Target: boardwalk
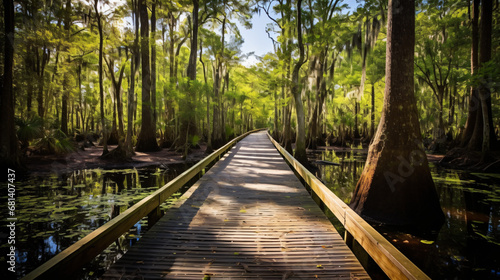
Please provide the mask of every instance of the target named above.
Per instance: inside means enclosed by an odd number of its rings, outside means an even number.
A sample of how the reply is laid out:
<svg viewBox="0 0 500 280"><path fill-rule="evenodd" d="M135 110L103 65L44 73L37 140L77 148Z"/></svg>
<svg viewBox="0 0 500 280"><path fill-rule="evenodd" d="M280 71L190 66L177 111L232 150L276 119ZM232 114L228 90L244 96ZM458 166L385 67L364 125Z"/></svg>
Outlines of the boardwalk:
<svg viewBox="0 0 500 280"><path fill-rule="evenodd" d="M264 131L250 135L240 142L186 193L191 196L179 207L170 211L135 245L104 275L102 279L203 279L206 275L213 279L330 279L341 278L364 279L368 276L335 229L312 199L269 140Z"/></svg>

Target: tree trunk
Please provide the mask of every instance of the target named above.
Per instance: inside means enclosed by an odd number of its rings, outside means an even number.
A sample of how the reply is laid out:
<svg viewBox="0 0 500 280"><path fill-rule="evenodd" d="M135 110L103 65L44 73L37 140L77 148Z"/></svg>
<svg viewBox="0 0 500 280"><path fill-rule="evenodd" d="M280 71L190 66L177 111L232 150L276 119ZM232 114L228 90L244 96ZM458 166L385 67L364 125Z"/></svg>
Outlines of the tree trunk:
<svg viewBox="0 0 500 280"><path fill-rule="evenodd" d="M119 70L118 79L115 77L114 68L115 67L114 62L111 58L110 61L106 60L113 88L114 97L113 116L113 125L111 134L108 140L108 144L117 144L121 145L121 141L123 141L124 134L123 119L123 105L121 99L121 86L124 74L125 67L125 63L122 64ZM128 59L128 53L127 56Z"/></svg>
<svg viewBox="0 0 500 280"><path fill-rule="evenodd" d="M69 75L68 71L65 71L63 79L63 93L62 100L61 131L68 135L68 102L69 92L71 91L71 87L69 84ZM64 17L64 25L65 37L69 42L70 35L69 33L71 25L71 0L67 0L65 7L66 9ZM70 62L70 57L68 54L66 61L68 65ZM69 48L66 46L62 48L65 52Z"/></svg>
<svg viewBox="0 0 500 280"><path fill-rule="evenodd" d="M378 128L370 148L364 170L356 187L350 207L362 216L382 223L429 228L440 226L444 220L444 216L439 204L439 200L435 189L422 143L418 115L414 93L414 68L415 16L415 4L414 0L403 1L399 0L390 0L388 11L387 49L386 56L386 82L384 106Z"/></svg>
<svg viewBox="0 0 500 280"><path fill-rule="evenodd" d="M356 98L354 103L355 107L355 113L354 111L355 116L354 131L353 137L356 139L360 138L359 128L358 119L359 108L359 104Z"/></svg>
<svg viewBox="0 0 500 280"><path fill-rule="evenodd" d="M219 55L216 59L214 83L213 87L214 89L214 94L213 117L213 138L212 143L216 149L220 147L224 144L223 134L223 130L224 124L222 120L221 100L221 88L223 77L223 56L225 45L224 46L225 34L226 23L227 21L225 16L222 22L221 39L221 47L219 51Z"/></svg>
<svg viewBox="0 0 500 280"><path fill-rule="evenodd" d="M206 91L206 95L207 109L206 107L207 113L206 111L207 119L207 143L206 152L210 154L213 150L212 145L212 139L210 124L210 95L208 91ZM203 59L203 49L202 42L200 39L200 59L199 57L200 63L201 63L203 68L204 78L205 85L207 85L207 80L205 66Z"/></svg>
<svg viewBox="0 0 500 280"><path fill-rule="evenodd" d="M278 133L279 113L278 106L278 96L276 88L274 91L274 121L273 138L277 141L279 136ZM233 114L234 116L234 111ZM234 109L234 106L233 107Z"/></svg>
<svg viewBox="0 0 500 280"><path fill-rule="evenodd" d="M483 138L481 152L482 150L482 160L484 161L490 151L491 146L495 144L496 140L493 128L491 110L491 93L488 85L493 79L490 74L482 78L479 92L481 103L483 122ZM493 0L482 0L481 16L480 37L479 67L482 67L491 60L492 38L492 20Z"/></svg>
<svg viewBox="0 0 500 280"><path fill-rule="evenodd" d="M126 137L125 144L127 151L127 155L130 156L134 153L132 140L135 106L135 77L140 58L139 57L139 49L138 45L139 37L139 14L138 10L137 1L132 0L133 12L133 17L135 29L135 34L134 43L132 49L131 59L130 66L130 78L128 95L127 100L127 132Z"/></svg>
<svg viewBox="0 0 500 280"><path fill-rule="evenodd" d="M197 58L196 60L197 54L198 32L199 21L198 16L199 4L199 0L193 0L192 25L192 30L191 47L188 65L187 70L187 75L190 80L196 80L196 68Z"/></svg>
<svg viewBox="0 0 500 280"><path fill-rule="evenodd" d="M372 83L371 92L371 123L370 134L370 138L373 138L375 133L375 127L374 129L375 123L375 87L374 83Z"/></svg>
<svg viewBox="0 0 500 280"><path fill-rule="evenodd" d="M156 127L157 116L156 93L156 2L153 0L151 10L151 43L151 103L153 115L153 121Z"/></svg>
<svg viewBox="0 0 500 280"><path fill-rule="evenodd" d="M193 0L192 24L191 37L191 47L187 70L187 75L190 81L195 81L196 79L197 50L199 21L198 16L199 4L199 0ZM177 146L180 147L184 147L185 151L189 148L189 136L196 134L196 123L194 122L194 118L185 117L182 121L180 130L179 139ZM196 93L192 89L191 84L189 84L186 98L186 105L184 109L189 114L195 114L195 106L194 101ZM187 153L183 153L186 155Z"/></svg>
<svg viewBox="0 0 500 280"><path fill-rule="evenodd" d="M5 29L4 38L4 50L3 79L2 88L0 88L1 95L0 104L0 131L2 131L0 138L0 156L1 154L0 166L14 169L20 167L18 142L16 135L14 119L14 104L13 81L14 43L15 22L14 11L14 4L12 0L3 0L4 20Z"/></svg>
<svg viewBox="0 0 500 280"><path fill-rule="evenodd" d="M102 65L103 61L103 42L104 38L100 12L98 10L98 6L99 0L95 0L94 5L95 10L97 19L99 34L99 60L98 64L99 84L100 108L101 126L103 137L103 151L102 156L108 155L109 151L107 145L107 136L105 120L104 109L104 98L103 75L103 69Z"/></svg>
<svg viewBox="0 0 500 280"><path fill-rule="evenodd" d="M46 64L47 64L50 58L50 51L44 46L42 49L41 58L37 48L36 50L35 48L35 52L37 59L37 63L38 85L38 92L37 96L38 110L38 114L40 118L44 117L45 110L44 103L44 94L43 94L45 83L44 76Z"/></svg>
<svg viewBox="0 0 500 280"><path fill-rule="evenodd" d="M141 24L140 28L141 34L141 55L142 77L142 107L141 118L142 116L141 129L137 139L136 151L147 152L156 151L160 150L156 140L156 128L153 118L153 114L151 106L151 85L150 68L149 45L149 33L148 10L145 2L140 0L139 5L140 20Z"/></svg>
<svg viewBox="0 0 500 280"><path fill-rule="evenodd" d="M468 112L468 116L464 132L462 136L461 142L461 146L463 147L467 146L473 134L476 123L476 120L478 116L478 111L480 104L479 97L476 85L471 86L469 101ZM472 11L472 34L471 57L471 75L474 77L477 73L478 64L479 32L478 24L479 22L479 10L480 0L473 0Z"/></svg>
<svg viewBox="0 0 500 280"><path fill-rule="evenodd" d="M304 46L302 42L302 31L301 14L302 16L301 8L302 0L298 0L297 5L297 27L299 51L299 58L294 67L292 74L292 86L291 91L295 101L296 113L297 130L296 135L296 144L294 156L297 160L303 164L308 163L305 144L305 116L301 97L301 93L299 87L299 71L304 62Z"/></svg>

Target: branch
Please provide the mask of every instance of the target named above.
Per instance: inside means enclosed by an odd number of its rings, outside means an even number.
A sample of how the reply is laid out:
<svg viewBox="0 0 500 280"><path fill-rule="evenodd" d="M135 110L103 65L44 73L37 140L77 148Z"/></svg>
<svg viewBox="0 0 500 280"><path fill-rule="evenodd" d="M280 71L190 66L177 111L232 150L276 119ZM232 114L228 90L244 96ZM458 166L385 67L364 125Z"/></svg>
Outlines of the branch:
<svg viewBox="0 0 500 280"><path fill-rule="evenodd" d="M86 28L82 28L84 29L79 30L74 33L70 35L70 37L74 36L83 31L87 29Z"/></svg>
<svg viewBox="0 0 500 280"><path fill-rule="evenodd" d="M436 89L432 83L432 82L428 73L423 70L416 62L414 63L425 76L422 76L417 74L417 76L421 78L430 86L433 91L433 93L439 101L439 98L436 92Z"/></svg>
<svg viewBox="0 0 500 280"><path fill-rule="evenodd" d="M336 8L337 4L338 4L339 0L335 0L335 2L332 1L334 0L332 0L328 6L328 8L327 12L329 12L328 20L331 20L332 16L333 18L333 13ZM333 3L333 6L330 5Z"/></svg>
<svg viewBox="0 0 500 280"><path fill-rule="evenodd" d="M277 24L280 28L280 29L284 29L283 28L277 20L272 17L271 17L269 12L271 4L275 1L270 1L268 6L267 8L263 6L258 5L258 7L262 9L266 14L270 20Z"/></svg>
<svg viewBox="0 0 500 280"><path fill-rule="evenodd" d="M269 30L266 30L266 32L268 36L268 38L272 40L273 44L274 51L276 54L276 44L279 42L276 42L272 36L270 34Z"/></svg>

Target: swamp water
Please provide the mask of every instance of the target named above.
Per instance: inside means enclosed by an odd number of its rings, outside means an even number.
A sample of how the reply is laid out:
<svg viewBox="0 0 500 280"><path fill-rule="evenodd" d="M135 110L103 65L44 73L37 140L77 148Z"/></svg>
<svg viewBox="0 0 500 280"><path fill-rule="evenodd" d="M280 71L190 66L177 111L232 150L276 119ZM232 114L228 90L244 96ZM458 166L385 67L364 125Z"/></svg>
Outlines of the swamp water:
<svg viewBox="0 0 500 280"><path fill-rule="evenodd" d="M17 275L22 276L29 272L134 204L187 169L187 164L173 166L118 170L91 169L75 171L71 173L34 175L22 181L16 181L17 197L16 212L17 220ZM446 218L439 232L423 237L401 232L396 229L372 225L433 279L500 279L500 174L480 174L439 168L431 165L432 173ZM348 203L364 166L366 155L354 152L336 154L332 150L316 154L316 159L337 162L340 166L319 165L318 177L341 199ZM116 242L111 245L89 265L79 272L78 279L95 279L147 231L147 222L145 218L139 222ZM5 279L7 265L5 257L8 245L6 241L7 235L1 231L0 279ZM177 192L163 205L164 209L181 195ZM6 205L7 191L2 189L1 204ZM0 218L5 222L7 213L3 210ZM338 231L343 234L341 226L337 225Z"/></svg>
<svg viewBox="0 0 500 280"><path fill-rule="evenodd" d="M80 170L62 174L53 174L33 175L28 178L16 181L16 246L17 252L16 271L19 278L28 273L91 232L98 228L130 207L189 168L185 163L166 167L155 167L107 170L99 169ZM145 233L147 229L147 218L137 222L137 224L107 248L88 265L74 276L79 279L95 279ZM6 253L0 256L0 280L13 273L7 272ZM163 210L167 209L181 194L186 189L182 189L167 200L162 206ZM3 230L0 237L2 252L8 252L7 235ZM3 195L0 199L2 205L7 205L7 196ZM6 221L6 211L2 211L1 215L2 221ZM2 189L2 195L8 192Z"/></svg>
<svg viewBox="0 0 500 280"><path fill-rule="evenodd" d="M430 164L432 174L446 219L439 231L423 236L418 236L403 232L395 228L381 226L376 224L371 224L432 279L500 279L500 174L482 174L457 170L444 169ZM318 165L319 170L316 175L340 198L348 204L365 164L366 154L355 152L335 152L331 150L327 150L315 155L316 159L340 163L340 166ZM343 236L342 224L333 222ZM326 213L330 218L334 214Z"/></svg>

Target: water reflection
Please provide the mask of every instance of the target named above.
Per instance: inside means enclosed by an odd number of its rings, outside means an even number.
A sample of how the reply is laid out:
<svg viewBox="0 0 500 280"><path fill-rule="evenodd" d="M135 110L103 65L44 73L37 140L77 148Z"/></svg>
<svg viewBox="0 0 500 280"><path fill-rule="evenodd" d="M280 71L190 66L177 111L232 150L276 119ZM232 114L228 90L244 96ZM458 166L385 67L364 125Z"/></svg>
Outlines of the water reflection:
<svg viewBox="0 0 500 280"><path fill-rule="evenodd" d="M182 164L165 167L156 167L136 169L114 170L93 169L89 170L78 170L71 173L33 176L23 181L17 181L17 202L16 207L17 225L16 241L17 255L17 276L23 276L94 230L101 226L187 169L187 165ZM126 234L109 247L79 274L79 279L94 278L132 245L147 229L147 220L140 221ZM0 258L2 274L7 271L5 253ZM161 208L166 209L181 193L176 193ZM8 246L5 236L0 236L4 249ZM6 205L7 197L1 197L2 205ZM6 219L6 213L2 211L2 220ZM5 190L1 194L8 194Z"/></svg>
<svg viewBox="0 0 500 280"><path fill-rule="evenodd" d="M417 236L407 233L396 228L387 227L374 224L373 226L416 264L427 274L432 278L439 279L500 279L500 185L499 180L500 174L480 174L439 168L431 164L432 174L446 220L440 231ZM319 170L316 175L338 196L347 203L351 201L352 194L363 169L366 155L355 151L349 152L336 153L332 150L328 150L316 155L316 159L340 163L340 166L318 165ZM344 231L340 225L339 231Z"/></svg>

